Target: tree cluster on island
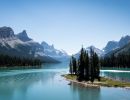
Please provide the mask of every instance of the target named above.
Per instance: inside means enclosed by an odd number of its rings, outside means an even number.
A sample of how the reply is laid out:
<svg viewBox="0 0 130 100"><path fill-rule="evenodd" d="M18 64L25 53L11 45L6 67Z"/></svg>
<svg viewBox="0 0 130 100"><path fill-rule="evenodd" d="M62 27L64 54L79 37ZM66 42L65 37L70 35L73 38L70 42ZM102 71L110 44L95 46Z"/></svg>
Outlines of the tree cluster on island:
<svg viewBox="0 0 130 100"><path fill-rule="evenodd" d="M76 59L73 55L70 61L70 66L69 64L70 68L69 71L72 76L73 74L77 76L77 80L80 81L89 81L94 82L95 79L98 79L100 82L100 64L98 55L94 52L92 48L90 48L90 56L88 53L84 48L82 48L80 54L79 59Z"/></svg>
<svg viewBox="0 0 130 100"><path fill-rule="evenodd" d="M6 55L0 55L0 67L4 67L4 66L8 67L17 66L39 66L43 63L38 59L24 58L18 57L14 57Z"/></svg>

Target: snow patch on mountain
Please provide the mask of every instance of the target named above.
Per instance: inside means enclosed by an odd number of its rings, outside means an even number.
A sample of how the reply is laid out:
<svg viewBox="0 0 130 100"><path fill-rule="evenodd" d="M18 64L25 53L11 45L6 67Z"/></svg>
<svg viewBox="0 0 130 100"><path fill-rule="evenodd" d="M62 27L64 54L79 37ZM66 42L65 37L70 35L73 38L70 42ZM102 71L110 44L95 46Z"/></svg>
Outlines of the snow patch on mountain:
<svg viewBox="0 0 130 100"><path fill-rule="evenodd" d="M53 58L60 57L63 53L59 51L61 50L59 50L55 49L53 45L51 46L49 46L46 42L46 45L42 45L39 43L34 41L30 38L28 36L25 30L22 32L16 35L15 35L13 30L9 27L1 27L0 30L0 53L2 54L6 54L11 56L28 57L35 58L33 57L39 58L45 61L46 62L59 62Z"/></svg>
<svg viewBox="0 0 130 100"><path fill-rule="evenodd" d="M105 54L104 53L103 51L99 49L94 46L90 46L86 48L85 49L90 57L90 49L91 49L96 53L97 53L98 56L101 57ZM80 51L73 56L76 57L78 60L80 53Z"/></svg>
<svg viewBox="0 0 130 100"><path fill-rule="evenodd" d="M61 60L65 60L69 58L69 55L63 50L59 50L54 48L54 45L50 45L45 42L44 40L41 44L42 45L44 49L44 53L49 56L61 61Z"/></svg>

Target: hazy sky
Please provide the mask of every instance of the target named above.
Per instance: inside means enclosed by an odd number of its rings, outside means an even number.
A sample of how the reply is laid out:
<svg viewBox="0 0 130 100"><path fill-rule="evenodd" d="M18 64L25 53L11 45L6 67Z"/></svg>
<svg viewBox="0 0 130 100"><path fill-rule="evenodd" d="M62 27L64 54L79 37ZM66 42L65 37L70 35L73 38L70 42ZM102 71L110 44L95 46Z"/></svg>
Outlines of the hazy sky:
<svg viewBox="0 0 130 100"><path fill-rule="evenodd" d="M15 33L18 33L25 29L27 30L29 36L38 42L45 41L50 44L54 44L55 47L59 49L63 49L67 51L69 54L76 53L81 48L82 44L86 47L92 45L94 45L99 48L102 49L106 44L109 40L119 40L121 36L123 36L127 34L130 35L130 0L0 0L0 27L5 26L9 26L13 28Z"/></svg>

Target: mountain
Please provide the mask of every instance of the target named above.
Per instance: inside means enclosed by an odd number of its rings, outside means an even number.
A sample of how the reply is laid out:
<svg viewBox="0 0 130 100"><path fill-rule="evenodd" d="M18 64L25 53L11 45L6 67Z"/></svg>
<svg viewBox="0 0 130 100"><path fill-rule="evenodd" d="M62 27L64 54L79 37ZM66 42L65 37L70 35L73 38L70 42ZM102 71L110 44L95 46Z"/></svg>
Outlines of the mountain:
<svg viewBox="0 0 130 100"><path fill-rule="evenodd" d="M0 30L0 39L9 38L15 37L14 32L10 27L3 26L5 27L1 27Z"/></svg>
<svg viewBox="0 0 130 100"><path fill-rule="evenodd" d="M113 51L115 55L123 54L127 54L130 55L130 42L128 43L122 47L114 51Z"/></svg>
<svg viewBox="0 0 130 100"><path fill-rule="evenodd" d="M124 46L130 42L130 36L129 35L125 35L127 36L122 37L118 43L120 43L118 45L120 48Z"/></svg>
<svg viewBox="0 0 130 100"><path fill-rule="evenodd" d="M104 50L105 53L107 53L117 48L118 48L118 42L116 41L109 41L103 50Z"/></svg>
<svg viewBox="0 0 130 100"><path fill-rule="evenodd" d="M32 40L33 39L29 38L26 32L26 30L23 30L22 32L16 35L16 37L20 39L20 40L24 42Z"/></svg>
<svg viewBox="0 0 130 100"><path fill-rule="evenodd" d="M90 49L92 48L93 51L96 52L99 57L103 56L104 52L103 51L99 49L94 46L90 46L84 49L88 52L89 56L90 54ZM80 52L80 51L74 55L74 57L79 58Z"/></svg>
<svg viewBox="0 0 130 100"><path fill-rule="evenodd" d="M127 35L123 37L118 41L109 41L106 46L105 46L103 50L104 50L105 54L106 54L115 50L121 48L130 42L130 36L128 35Z"/></svg>
<svg viewBox="0 0 130 100"><path fill-rule="evenodd" d="M104 52L103 51L99 49L94 46L90 46L86 48L86 52L87 50L90 55L90 51L91 47L92 49L96 54L97 52L97 54L100 58L102 56Z"/></svg>
<svg viewBox="0 0 130 100"><path fill-rule="evenodd" d="M51 57L46 55L44 52L44 49L42 45L37 42L34 41L27 36L26 31L24 31L20 33L17 35L15 35L13 30L9 27L1 27L0 30L0 54L4 54L12 56L22 57L31 58L36 58L40 59L44 62L60 62Z"/></svg>
<svg viewBox="0 0 130 100"><path fill-rule="evenodd" d="M110 56L113 54L116 56L120 54L123 54L130 55L130 42L128 43L122 47L120 48L116 48L118 49L113 50L110 52L106 54L105 53L105 57Z"/></svg>
<svg viewBox="0 0 130 100"><path fill-rule="evenodd" d="M44 41L40 44L42 45L44 49L44 53L48 56L49 56L55 59L60 61L64 61L69 59L69 55L63 50L59 50L54 48L54 45L50 45L48 44Z"/></svg>

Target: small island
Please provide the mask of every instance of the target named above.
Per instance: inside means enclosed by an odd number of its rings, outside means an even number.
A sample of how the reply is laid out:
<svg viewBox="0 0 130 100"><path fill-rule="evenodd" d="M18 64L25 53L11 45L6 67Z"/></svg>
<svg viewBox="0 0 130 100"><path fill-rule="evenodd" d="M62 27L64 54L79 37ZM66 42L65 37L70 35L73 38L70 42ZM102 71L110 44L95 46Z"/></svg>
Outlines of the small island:
<svg viewBox="0 0 130 100"><path fill-rule="evenodd" d="M69 68L70 68L69 70L70 74L62 75L65 79L71 82L69 85L71 85L71 83L78 84L82 86L89 87L97 87L97 88L101 86L112 87L117 87L130 88L130 82L124 82L117 80L112 79L105 77L100 76L100 69L103 63L104 64L103 60L104 61L106 61L106 58L104 58L105 60L100 59L97 54L96 54L92 48L90 48L90 50L89 55L87 51L86 53L86 50L82 47L79 58L78 57L78 61L73 55L70 61Z"/></svg>
<svg viewBox="0 0 130 100"><path fill-rule="evenodd" d="M100 81L96 80L92 83L93 82L87 81L81 81L81 82L77 80L77 76L76 75L66 74L67 75L62 75L65 79L73 83L78 84L85 87L96 87L97 88L101 86L110 87L119 87L126 88L130 88L130 83L129 82L125 82L114 80L109 78L103 77L100 78Z"/></svg>

